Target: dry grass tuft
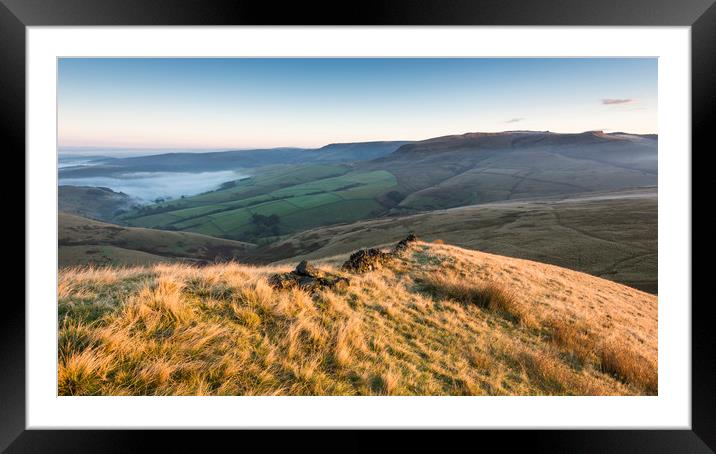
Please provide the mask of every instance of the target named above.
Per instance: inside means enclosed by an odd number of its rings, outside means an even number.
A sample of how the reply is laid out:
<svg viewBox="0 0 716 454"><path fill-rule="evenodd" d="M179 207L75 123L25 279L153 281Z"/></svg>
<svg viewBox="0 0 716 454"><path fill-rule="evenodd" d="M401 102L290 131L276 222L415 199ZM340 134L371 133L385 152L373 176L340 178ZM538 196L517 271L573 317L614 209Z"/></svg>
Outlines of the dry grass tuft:
<svg viewBox="0 0 716 454"><path fill-rule="evenodd" d="M103 382L109 369L109 364L106 358L93 349L85 349L77 352L73 352L60 359L58 370L58 393L61 395L93 395L100 394Z"/></svg>
<svg viewBox="0 0 716 454"><path fill-rule="evenodd" d="M526 309L519 299L516 293L495 282L476 282L452 272L444 272L440 271L424 275L419 280L425 289L438 296L449 298L465 304L474 305L478 307L503 314L527 326L536 326L536 320Z"/></svg>
<svg viewBox="0 0 716 454"><path fill-rule="evenodd" d="M547 330L551 341L557 346L568 352L582 363L594 363L597 358L597 344L590 332L589 326L583 322L571 322L562 318L551 318L541 323Z"/></svg>
<svg viewBox="0 0 716 454"><path fill-rule="evenodd" d="M650 394L658 394L658 371L656 365L646 359L642 356L625 348L621 345L612 340L605 342L600 350L599 355L600 365L602 372L613 375L620 380L634 385L643 389Z"/></svg>
<svg viewBox="0 0 716 454"><path fill-rule="evenodd" d="M125 320L131 324L141 324L148 333L172 329L178 324L188 321L192 316L192 309L185 301L182 291L184 284L176 280L160 276L155 285L145 285L136 294L129 298L128 304L122 309Z"/></svg>
<svg viewBox="0 0 716 454"><path fill-rule="evenodd" d="M658 375L656 365L640 355L628 349L614 339L602 343L594 336L586 322L570 322L560 318L553 318L543 322L543 326L547 329L552 343L556 346L579 360L582 365L591 365L602 372L610 375L625 383L630 384L641 389L650 394L656 393L658 388Z"/></svg>
<svg viewBox="0 0 716 454"><path fill-rule="evenodd" d="M574 385L575 380L571 371L554 357L543 352L530 352L524 351L518 356L518 360L521 366L530 379L536 381L541 389L547 394L561 395L566 394L570 384Z"/></svg>

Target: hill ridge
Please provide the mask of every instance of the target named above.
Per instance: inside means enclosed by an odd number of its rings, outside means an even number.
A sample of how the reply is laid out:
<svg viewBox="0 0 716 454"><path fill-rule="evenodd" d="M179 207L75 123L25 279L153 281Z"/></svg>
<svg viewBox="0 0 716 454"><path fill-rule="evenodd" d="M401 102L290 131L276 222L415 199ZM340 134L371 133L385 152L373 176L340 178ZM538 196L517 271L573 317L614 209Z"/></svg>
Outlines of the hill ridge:
<svg viewBox="0 0 716 454"><path fill-rule="evenodd" d="M515 130L517 131L483 132L471 132L460 134L441 136L413 142L401 146L394 154L402 154L411 152L449 151L467 148L481 149L520 148L538 145L560 146L569 145L591 145L599 143L620 142L630 142L629 137L642 137L637 135L624 133L616 134L608 134L601 130L592 130L579 133L558 133L547 131Z"/></svg>

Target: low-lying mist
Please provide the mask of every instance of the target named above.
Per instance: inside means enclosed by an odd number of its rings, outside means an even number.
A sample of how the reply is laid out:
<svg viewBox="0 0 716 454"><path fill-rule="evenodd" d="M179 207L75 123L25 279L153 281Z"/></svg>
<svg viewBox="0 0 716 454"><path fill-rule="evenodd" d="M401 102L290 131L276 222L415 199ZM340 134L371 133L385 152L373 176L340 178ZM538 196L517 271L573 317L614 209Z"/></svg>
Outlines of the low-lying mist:
<svg viewBox="0 0 716 454"><path fill-rule="evenodd" d="M216 189L224 182L240 179L249 176L232 170L220 171L191 173L185 172L141 172L129 173L111 177L60 178L59 184L64 185L107 187L117 192L122 192L136 198L146 201L153 201L159 198L178 198L182 196L189 196Z"/></svg>

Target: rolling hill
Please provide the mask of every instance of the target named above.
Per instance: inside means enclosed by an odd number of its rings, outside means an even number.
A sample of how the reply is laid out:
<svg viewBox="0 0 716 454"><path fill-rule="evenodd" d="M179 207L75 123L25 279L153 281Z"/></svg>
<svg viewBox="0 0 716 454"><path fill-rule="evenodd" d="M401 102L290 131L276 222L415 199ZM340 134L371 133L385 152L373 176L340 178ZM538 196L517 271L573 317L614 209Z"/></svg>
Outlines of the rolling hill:
<svg viewBox="0 0 716 454"><path fill-rule="evenodd" d="M63 395L652 395L658 393L657 352L657 297L610 281L558 267L443 245L418 242L382 268L361 275L337 270L342 258L327 259L316 263L321 269L343 274L351 280L347 287L310 293L301 289L277 290L268 285L269 274L291 269L293 265L274 267L250 267L234 263L197 267L172 263L130 268L62 269L59 276L59 305L58 394Z"/></svg>
<svg viewBox="0 0 716 454"><path fill-rule="evenodd" d="M99 220L111 220L115 218L123 212L128 210L138 202L128 195L121 192L116 192L108 188L102 187L58 185L58 205L59 211L73 214Z"/></svg>
<svg viewBox="0 0 716 454"><path fill-rule="evenodd" d="M243 260L245 256L254 246L250 244L210 237L192 233L159 231L148 229L123 227L92 220L71 214L59 212L58 217L58 267L82 265L139 265L163 262L177 262L202 263L233 259Z"/></svg>
<svg viewBox="0 0 716 454"><path fill-rule="evenodd" d="M365 169L380 169L391 172L398 181L400 195L404 197L392 212L414 212L505 200L510 200L657 185L657 140L648 136L614 134L592 131L579 134L561 134L548 132L516 131L499 133L474 133L436 138L404 145L390 155L364 164Z"/></svg>
<svg viewBox="0 0 716 454"><path fill-rule="evenodd" d="M578 134L518 131L499 133L473 133L404 144L391 153L375 159L342 164L296 165L266 169L249 178L231 183L216 191L135 210L119 217L116 221L135 226L180 230L245 241L269 241L316 227L383 217L501 201L572 195L589 192L657 186L657 140L653 137L624 134L607 134L596 131ZM343 152L357 144L341 144ZM266 228L266 217L272 217L270 228Z"/></svg>

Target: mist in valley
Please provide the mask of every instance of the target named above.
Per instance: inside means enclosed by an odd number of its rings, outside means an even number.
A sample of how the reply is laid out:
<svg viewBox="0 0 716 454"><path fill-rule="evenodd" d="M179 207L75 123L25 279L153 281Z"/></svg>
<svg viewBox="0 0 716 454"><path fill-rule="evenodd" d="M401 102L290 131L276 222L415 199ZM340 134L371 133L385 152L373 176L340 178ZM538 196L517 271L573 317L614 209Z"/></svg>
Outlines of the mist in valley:
<svg viewBox="0 0 716 454"><path fill-rule="evenodd" d="M201 172L192 173L188 172L137 172L122 174L114 176L105 176L81 178L59 178L59 185L106 187L118 192L122 192L134 198L149 202L158 199L178 198L182 196L194 195L219 188L222 183L247 177L249 175L232 170L221 171Z"/></svg>

